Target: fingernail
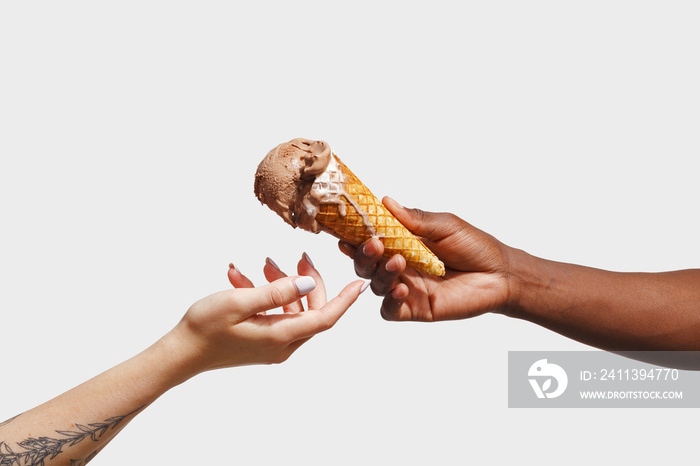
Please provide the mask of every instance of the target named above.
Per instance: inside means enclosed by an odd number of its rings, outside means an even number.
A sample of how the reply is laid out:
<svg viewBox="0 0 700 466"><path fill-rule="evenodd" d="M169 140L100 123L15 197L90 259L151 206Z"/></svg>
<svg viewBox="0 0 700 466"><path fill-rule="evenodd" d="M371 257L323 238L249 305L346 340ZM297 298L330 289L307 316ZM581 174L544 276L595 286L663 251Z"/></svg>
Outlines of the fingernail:
<svg viewBox="0 0 700 466"><path fill-rule="evenodd" d="M376 248L374 245L374 241L370 240L363 245L362 252L367 256L372 256L376 254L377 252Z"/></svg>
<svg viewBox="0 0 700 466"><path fill-rule="evenodd" d="M365 281L360 290L360 294L361 294L369 287L371 282L368 280L369 281Z"/></svg>
<svg viewBox="0 0 700 466"><path fill-rule="evenodd" d="M229 266L229 268L234 270L239 273L240 273L240 270L232 263L230 263Z"/></svg>
<svg viewBox="0 0 700 466"><path fill-rule="evenodd" d="M266 259L266 262L270 264L272 266L279 271L281 271L280 267L270 258L268 256Z"/></svg>
<svg viewBox="0 0 700 466"><path fill-rule="evenodd" d="M316 286L316 282L312 277L308 276L301 276L296 278L293 283L297 290L299 295L304 295L308 293L313 290Z"/></svg>
<svg viewBox="0 0 700 466"><path fill-rule="evenodd" d="M388 203L392 203L397 207L403 208L401 207L404 207L400 204L394 199L388 196L385 196L385 204Z"/></svg>
<svg viewBox="0 0 700 466"><path fill-rule="evenodd" d="M306 260L311 266L315 268L315 266L309 255L305 252L303 254L303 258L306 259Z"/></svg>

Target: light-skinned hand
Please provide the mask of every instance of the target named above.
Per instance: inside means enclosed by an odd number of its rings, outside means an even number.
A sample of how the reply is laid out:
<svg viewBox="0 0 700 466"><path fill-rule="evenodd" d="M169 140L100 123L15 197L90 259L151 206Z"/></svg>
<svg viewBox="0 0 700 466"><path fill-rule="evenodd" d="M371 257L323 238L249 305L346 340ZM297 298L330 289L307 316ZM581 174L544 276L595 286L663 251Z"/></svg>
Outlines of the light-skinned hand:
<svg viewBox="0 0 700 466"><path fill-rule="evenodd" d="M183 360L196 361L192 371L197 372L233 366L280 363L286 360L299 347L317 333L330 329L355 301L368 284L361 280L350 283L333 300L327 301L324 281L305 253L297 267L297 276L287 276L268 258L264 267L264 274L270 284L257 287L233 265L229 268L228 277L234 289L219 292L204 298L192 305L181 321L171 333L176 336L183 351L189 353ZM267 315L267 311L282 307L283 313ZM302 301L304 295L307 301L306 310Z"/></svg>

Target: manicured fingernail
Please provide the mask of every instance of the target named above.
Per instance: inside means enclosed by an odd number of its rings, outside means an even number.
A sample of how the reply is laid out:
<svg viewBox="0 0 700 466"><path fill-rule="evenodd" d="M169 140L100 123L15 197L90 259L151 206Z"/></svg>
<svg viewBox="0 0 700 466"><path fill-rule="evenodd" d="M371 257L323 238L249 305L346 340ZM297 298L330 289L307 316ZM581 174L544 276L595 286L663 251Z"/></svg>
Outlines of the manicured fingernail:
<svg viewBox="0 0 700 466"><path fill-rule="evenodd" d="M270 258L268 256L266 259L266 262L270 264L272 266L279 271L281 271L280 267Z"/></svg>
<svg viewBox="0 0 700 466"><path fill-rule="evenodd" d="M316 282L312 277L308 276L300 276L293 281L294 285L297 289L299 295L304 295L308 293L313 290L316 286Z"/></svg>
<svg viewBox="0 0 700 466"><path fill-rule="evenodd" d="M362 293L369 287L371 282L368 280L369 281L365 281L365 282L362 286L360 290L360 293Z"/></svg>
<svg viewBox="0 0 700 466"><path fill-rule="evenodd" d="M234 270L239 273L241 273L239 269L232 263L230 263L229 266L229 268Z"/></svg>
<svg viewBox="0 0 700 466"><path fill-rule="evenodd" d="M311 266L315 268L315 266L309 255L305 252L303 254L303 258L306 259L306 260Z"/></svg>

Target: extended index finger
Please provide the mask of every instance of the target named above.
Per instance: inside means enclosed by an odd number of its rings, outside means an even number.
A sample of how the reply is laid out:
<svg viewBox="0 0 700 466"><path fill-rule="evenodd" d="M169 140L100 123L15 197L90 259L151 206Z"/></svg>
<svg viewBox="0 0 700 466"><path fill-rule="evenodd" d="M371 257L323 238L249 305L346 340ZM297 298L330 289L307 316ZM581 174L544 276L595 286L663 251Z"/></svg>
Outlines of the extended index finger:
<svg viewBox="0 0 700 466"><path fill-rule="evenodd" d="M320 309L316 310L310 310L303 313L291 316L286 320L288 327L287 331L290 341L295 341L309 338L319 333L329 329L338 321L366 288L369 283L362 280L358 280L347 285L339 294Z"/></svg>

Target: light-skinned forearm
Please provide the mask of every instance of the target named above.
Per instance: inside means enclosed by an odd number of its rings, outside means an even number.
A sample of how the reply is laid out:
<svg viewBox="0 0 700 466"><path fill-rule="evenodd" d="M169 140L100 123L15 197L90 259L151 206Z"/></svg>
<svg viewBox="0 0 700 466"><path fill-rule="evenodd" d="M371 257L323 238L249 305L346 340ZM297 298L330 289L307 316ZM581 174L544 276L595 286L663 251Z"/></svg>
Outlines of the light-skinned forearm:
<svg viewBox="0 0 700 466"><path fill-rule="evenodd" d="M540 259L519 250L511 250L509 263L510 303L504 314L527 320L584 343L612 351L658 351L663 350L700 351L700 270L685 270L661 273L621 273Z"/></svg>
<svg viewBox="0 0 700 466"><path fill-rule="evenodd" d="M290 277L267 263L264 269L270 284L257 288L233 266L228 269L229 280L235 288L212 294L193 304L175 328L153 345L138 355L44 404L0 424L0 465L62 465L77 466L85 464L98 452L135 416L169 389L204 371L250 364L272 364L282 362L313 335L328 329L343 315L366 287L362 281L350 283L333 300L327 301L322 279L305 254L297 268L307 275ZM285 310L283 314L266 315L265 311L281 307ZM305 295L308 305L306 310L301 300Z"/></svg>
<svg viewBox="0 0 700 466"><path fill-rule="evenodd" d="M166 391L196 374L193 357L182 352L177 336L172 332L138 355L59 396L0 425L0 464L11 464L84 465L113 438L129 421Z"/></svg>

